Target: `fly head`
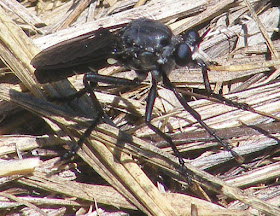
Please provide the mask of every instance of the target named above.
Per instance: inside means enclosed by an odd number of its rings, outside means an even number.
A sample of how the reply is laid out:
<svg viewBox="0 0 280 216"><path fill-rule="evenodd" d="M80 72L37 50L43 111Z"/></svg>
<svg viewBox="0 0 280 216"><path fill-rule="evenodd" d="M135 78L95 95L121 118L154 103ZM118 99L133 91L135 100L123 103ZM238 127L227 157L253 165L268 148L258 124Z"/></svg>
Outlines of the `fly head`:
<svg viewBox="0 0 280 216"><path fill-rule="evenodd" d="M202 39L196 31L192 30L189 30L181 35L180 34L181 42L177 44L174 51L174 55L175 61L178 66L186 66L194 60L195 60L193 54L193 53L198 51L198 47Z"/></svg>

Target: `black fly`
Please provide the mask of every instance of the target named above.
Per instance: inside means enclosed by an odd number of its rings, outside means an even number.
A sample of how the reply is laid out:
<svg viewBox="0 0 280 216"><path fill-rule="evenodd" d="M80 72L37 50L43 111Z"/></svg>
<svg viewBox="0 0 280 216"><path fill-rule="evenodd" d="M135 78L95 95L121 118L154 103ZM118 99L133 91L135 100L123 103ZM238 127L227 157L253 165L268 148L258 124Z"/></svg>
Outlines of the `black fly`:
<svg viewBox="0 0 280 216"><path fill-rule="evenodd" d="M100 29L93 34L87 34L61 43L51 47L41 52L33 59L31 63L36 68L35 75L37 79L40 83L45 83L62 79L77 73L85 73L84 78L85 89L89 92L94 102L99 108L99 112L98 117L87 130L78 144L81 144L94 128L104 113L96 98L92 88L98 82L117 85L137 85L147 77L150 72L152 76L152 85L148 94L145 117L146 124L157 134L170 144L182 167L184 167L184 161L171 138L151 123L151 117L154 104L157 94L157 82L162 81L164 86L173 92L185 110L189 112L200 124L200 125L240 162L243 158L238 156L225 141L224 141L202 120L200 115L193 109L189 106L183 97L169 80L168 76L173 69L177 66L186 66L191 63L199 65L202 69L205 87L209 95L213 95L209 83L206 63L198 56L198 49L203 37L200 37L197 32L190 30L176 37L169 28L158 21L142 18L133 21L113 33L107 29ZM133 70L137 73L137 78L133 80L101 75L89 71L88 67L97 71L101 68L107 67L111 62ZM220 95L219 99L226 103L232 104Z"/></svg>

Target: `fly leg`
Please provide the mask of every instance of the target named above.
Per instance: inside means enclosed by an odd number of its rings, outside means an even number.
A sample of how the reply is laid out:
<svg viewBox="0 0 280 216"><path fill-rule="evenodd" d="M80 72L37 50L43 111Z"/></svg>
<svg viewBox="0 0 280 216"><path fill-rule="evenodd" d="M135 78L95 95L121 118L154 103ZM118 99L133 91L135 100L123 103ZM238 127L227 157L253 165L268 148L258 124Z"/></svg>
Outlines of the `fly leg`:
<svg viewBox="0 0 280 216"><path fill-rule="evenodd" d="M164 133L158 128L151 123L151 120L152 112L155 100L157 96L157 82L153 77L152 82L152 87L151 87L148 95L146 108L145 117L145 122L150 129L152 130L161 137L167 142L168 142L173 151L175 156L178 158L180 166L181 166L182 172L186 178L188 182L191 182L191 180L188 172L185 166L184 165L185 163L181 154L178 150L176 146L173 142L170 136L169 136Z"/></svg>
<svg viewBox="0 0 280 216"><path fill-rule="evenodd" d="M223 103L227 105L235 107L239 109L241 109L247 111L255 112L255 110L247 104L245 103L239 103L226 98L219 94L215 94L212 90L210 86L210 84L208 76L208 70L206 64L201 60L197 60L197 64L202 68L203 81L204 81L205 88L207 92L207 96L210 97L216 98L217 99Z"/></svg>
<svg viewBox="0 0 280 216"><path fill-rule="evenodd" d="M103 118L107 123L106 119L109 119L104 112L94 92L94 88L97 84L99 82L110 84L125 86L127 85L134 86L140 83L138 79L132 80L121 78L107 76L101 75L94 73L88 73L84 75L83 82L85 87L85 91L81 92L84 94L84 93L88 93L95 108L97 113L94 119L91 123L91 124L84 133L76 144L72 146L70 151L66 154L64 155L62 159L66 159L72 157L77 151L84 142L86 138L90 136L91 133L101 120ZM73 97L71 94L71 98L76 96L75 93ZM76 95L80 96L80 92ZM111 123L110 121L109 124Z"/></svg>
<svg viewBox="0 0 280 216"><path fill-rule="evenodd" d="M235 159L240 163L241 163L244 161L243 157L239 156L235 151L234 152L227 142L223 141L214 131L214 130L209 127L202 119L199 113L196 112L193 108L189 106L185 100L181 95L176 89L167 76L163 72L163 83L165 87L169 89L174 93L176 97L187 112L189 112L197 121L204 129L220 143L226 150L230 152Z"/></svg>

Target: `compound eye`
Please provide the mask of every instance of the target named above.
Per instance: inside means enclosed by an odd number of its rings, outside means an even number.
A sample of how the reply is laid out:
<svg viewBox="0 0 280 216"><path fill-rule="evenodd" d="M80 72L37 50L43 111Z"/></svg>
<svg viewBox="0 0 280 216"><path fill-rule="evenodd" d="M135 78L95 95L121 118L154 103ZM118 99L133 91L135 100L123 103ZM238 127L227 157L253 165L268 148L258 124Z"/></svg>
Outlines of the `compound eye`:
<svg viewBox="0 0 280 216"><path fill-rule="evenodd" d="M188 30L186 33L182 34L183 41L188 44L192 46L198 45L201 41L202 40L198 33L196 31L192 30Z"/></svg>
<svg viewBox="0 0 280 216"><path fill-rule="evenodd" d="M191 62L192 58L191 59L192 53L190 48L187 44L183 43L181 43L176 47L175 52L175 61L178 66L185 66L189 63Z"/></svg>

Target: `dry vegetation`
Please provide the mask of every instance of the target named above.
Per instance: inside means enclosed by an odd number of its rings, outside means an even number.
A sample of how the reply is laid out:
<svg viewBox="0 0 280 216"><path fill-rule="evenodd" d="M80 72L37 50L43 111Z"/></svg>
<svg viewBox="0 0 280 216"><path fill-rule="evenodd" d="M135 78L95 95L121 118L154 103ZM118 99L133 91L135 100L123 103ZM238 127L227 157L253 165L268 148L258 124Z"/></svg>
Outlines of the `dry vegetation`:
<svg viewBox="0 0 280 216"><path fill-rule="evenodd" d="M0 130L1 178L0 215L200 215L280 215L279 159L280 113L279 51L280 47L279 30L279 2L264 0L221 0L188 0L123 1L55 0L0 0L0 97L0 111L1 115ZM155 103L153 123L170 134L187 161L186 165L192 178L192 184L188 184L183 176L179 174L180 168L168 145L145 126L143 118L145 111L145 99L150 86L149 79L141 85L134 88L120 88L103 85L97 88L97 96L106 112L119 128L102 123L95 129L72 161L58 166L59 158L73 142L77 142L94 117L94 109L88 95L68 103L57 104L46 98L68 95L83 87L81 75L51 84L41 85L36 82L30 61L40 50L67 39L96 30L101 26L108 27L126 23L142 16L160 20L167 24L177 34L194 27L201 33L212 28L200 46L211 60L219 63L210 67L209 77L214 90L233 100L249 104L256 112L245 111L206 99L191 93L204 93L200 68L182 68L174 70L170 78L188 99L190 105L198 111L207 124L232 145L237 153L245 158L244 164L239 164L208 135L178 103L170 92L159 86L159 97ZM131 78L133 72L127 72L115 67L100 70L100 74L110 74Z"/></svg>

